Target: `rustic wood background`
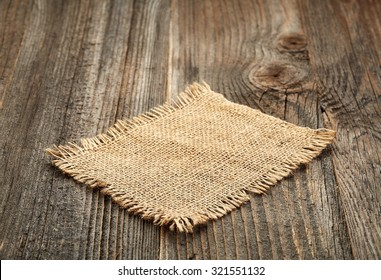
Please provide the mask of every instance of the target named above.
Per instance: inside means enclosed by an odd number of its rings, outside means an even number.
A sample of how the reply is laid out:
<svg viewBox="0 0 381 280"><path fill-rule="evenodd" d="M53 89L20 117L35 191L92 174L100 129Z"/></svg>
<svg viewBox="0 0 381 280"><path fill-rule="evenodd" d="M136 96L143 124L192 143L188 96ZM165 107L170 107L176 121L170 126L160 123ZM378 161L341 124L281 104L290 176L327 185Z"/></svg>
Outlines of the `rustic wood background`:
<svg viewBox="0 0 381 280"><path fill-rule="evenodd" d="M117 0L113 1L54 1L50 0L22 1L0 0L0 259L381 259L381 32L381 1L290 1L216 1L170 1ZM118 119L135 116L174 97L192 81L207 81L214 90L223 93L227 98L296 124L314 128L325 127L338 130L335 142L310 164L301 168L291 177L280 182L264 196L253 195L251 201L225 217L197 228L194 234L177 234L129 214L105 197L76 183L51 165L43 150L55 143L62 143L102 133Z"/></svg>

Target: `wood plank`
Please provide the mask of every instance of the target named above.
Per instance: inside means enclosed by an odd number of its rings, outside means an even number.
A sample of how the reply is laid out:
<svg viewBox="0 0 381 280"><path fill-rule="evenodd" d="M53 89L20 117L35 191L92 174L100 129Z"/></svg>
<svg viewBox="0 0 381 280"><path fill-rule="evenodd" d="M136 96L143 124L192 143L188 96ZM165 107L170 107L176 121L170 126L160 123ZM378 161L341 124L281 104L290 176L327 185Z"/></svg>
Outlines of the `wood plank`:
<svg viewBox="0 0 381 280"><path fill-rule="evenodd" d="M381 4L372 2L288 1L176 1L166 0L144 1L0 1L0 171L0 259L320 259L381 258L381 230L379 225L381 193L377 187L381 174L379 151L380 141L380 56L381 26L377 14ZM81 186L51 166L43 150L55 143L62 143L102 133L118 119L133 117L176 96L189 83L202 80L208 82L214 90L221 92L229 99L302 126L335 128L338 132L336 143L315 160L275 186L265 196L251 195L251 201L223 218L198 227L193 234L180 234L130 215L97 191Z"/></svg>
<svg viewBox="0 0 381 280"><path fill-rule="evenodd" d="M379 186L381 179L380 165L381 129L381 88L380 49L381 39L380 35L381 25L379 14L381 10L381 3L377 1L328 2L318 6L312 1L308 3L301 3L301 9L307 11L303 19L307 26L311 45L310 52L311 62L317 75L318 89L321 110L324 114L326 122L331 124L337 131L337 139L334 143L332 156L337 182L349 233L353 257L361 259L379 259L381 255L381 193ZM313 13L317 9L325 11L320 13ZM324 28L317 28L324 25Z"/></svg>

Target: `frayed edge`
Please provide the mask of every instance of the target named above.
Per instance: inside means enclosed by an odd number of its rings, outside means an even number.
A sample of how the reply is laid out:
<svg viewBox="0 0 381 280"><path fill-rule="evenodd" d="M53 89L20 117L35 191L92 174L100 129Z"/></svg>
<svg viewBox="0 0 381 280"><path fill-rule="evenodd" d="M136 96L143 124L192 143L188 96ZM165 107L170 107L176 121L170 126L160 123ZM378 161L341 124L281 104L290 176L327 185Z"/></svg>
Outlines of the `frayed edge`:
<svg viewBox="0 0 381 280"><path fill-rule="evenodd" d="M248 187L241 189L222 200L218 203L212 205L203 211L197 213L191 217L194 226L205 223L209 220L215 220L227 214L233 210L239 207L250 199L249 193L264 194L279 181L290 175L294 171L299 168L302 164L306 164L316 157L325 149L327 145L331 144L336 135L335 131L322 128L315 130L310 140L308 145L305 146L290 159L273 168L263 175L257 180L251 183ZM192 232L186 227L184 228L184 222L179 225L177 223L171 227L172 231L175 227L180 231ZM190 219L181 217L182 220Z"/></svg>
<svg viewBox="0 0 381 280"><path fill-rule="evenodd" d="M137 215L146 220L152 220L155 225L162 226L167 226L172 231L192 233L195 226L204 224L209 220L217 219L237 208L243 203L249 200L249 197L245 190L241 190L232 195L228 196L220 201L220 203L212 204L204 211L187 216L183 216L159 209L155 209L143 203L141 203L135 200L127 194L115 188L111 185L101 189L102 193L111 197L113 201L123 208L126 208L129 213Z"/></svg>
<svg viewBox="0 0 381 280"><path fill-rule="evenodd" d="M124 192L103 181L90 176L86 175L86 171L72 164L66 159L57 159L52 161L52 163L75 180L88 186L91 188L100 188L100 192L105 195L109 195L113 201L121 207L126 209L129 213L137 215L146 220L152 220L155 225L162 226L168 226L170 230L189 233L193 233L193 228L198 225L203 224L212 219L217 219L237 208L243 203L249 200L249 197L245 190L241 190L223 199L218 203L212 204L202 212L195 213L189 216L183 216L159 209L155 209L134 199Z"/></svg>
<svg viewBox="0 0 381 280"><path fill-rule="evenodd" d="M193 214L189 216L179 216L178 214L152 208L145 204L135 200L124 192L117 189L103 181L97 179L90 176L85 175L86 171L79 168L64 159L53 160L53 164L79 182L86 184L92 188L99 187L102 194L111 196L112 200L122 207L127 209L129 213L138 215L144 219L148 220L152 220L155 225L162 226L168 226L170 230L189 233L192 233L195 226L203 224L210 220L215 220L224 216L233 210L238 208L250 199L248 193L265 194L269 188L273 186L282 179L288 176L301 165L310 162L314 157L318 156L325 147L332 142L335 136L335 132L327 129L319 129L314 131L314 135L311 140L309 145L306 146L291 159L270 170L249 186L238 191L226 197L219 202L211 205L202 211Z"/></svg>
<svg viewBox="0 0 381 280"><path fill-rule="evenodd" d="M303 147L302 150L296 153L287 160L280 164L280 165L273 168L268 171L257 180L249 185L251 186L243 189L249 192L260 194L264 194L269 188L273 186L279 181L288 176L302 165L310 162L314 158L318 156L327 146L332 143L333 139L334 139L337 132L323 128L320 129L314 130L314 134L311 139L309 144Z"/></svg>
<svg viewBox="0 0 381 280"><path fill-rule="evenodd" d="M164 226L168 226L171 231L176 230L180 232L192 233L195 226L204 224L209 220L214 220L220 218L235 209L239 207L250 199L248 193L265 194L268 189L273 186L282 179L288 176L301 165L309 162L321 153L328 144L332 143L336 133L334 131L326 129L320 129L314 130L314 134L309 144L304 147L290 159L269 171L247 187L237 191L219 202L211 205L207 208L190 216L180 216L175 213L169 213L159 209L155 209L135 200L127 194L116 189L111 185L101 180L85 175L86 171L70 163L68 159L82 154L86 151L91 150L115 140L129 130L136 128L171 114L176 111L185 107L209 93L213 92L206 83L200 84L195 83L187 88L184 92L179 94L178 98L171 105L167 103L161 106L156 107L147 113L126 121L118 120L114 126L108 129L106 133L91 138L81 139L82 146L72 143L52 147L45 151L56 158L52 163L64 172L71 176L77 181L85 184L92 188L99 187L102 194L109 195L113 201L122 207L127 209L129 213L136 214L144 219L152 220L155 225Z"/></svg>
<svg viewBox="0 0 381 280"><path fill-rule="evenodd" d="M227 214L233 210L239 207L250 199L249 193L264 194L279 181L290 175L294 171L300 167L303 164L309 163L312 159L318 156L333 140L337 132L323 128L322 129L313 130L313 134L309 144L305 146L288 160L273 168L252 183L248 187L241 189L217 203L212 205L203 211L196 214L192 217L192 219L194 226L205 223L210 219L215 220ZM183 223L179 229L176 223L177 228L181 231L187 231L182 229Z"/></svg>
<svg viewBox="0 0 381 280"><path fill-rule="evenodd" d="M201 83L203 84L195 83L189 86L172 101L156 107L145 113L128 120L117 120L117 122L104 133L94 137L86 138L80 140L80 145L75 143L70 142L66 145L55 145L51 148L45 149L46 153L55 157L55 158L62 159L72 158L80 155L89 150L92 150L99 147L114 141L120 137L123 137L127 132L167 116L192 104L203 97L214 93L208 84L204 82Z"/></svg>

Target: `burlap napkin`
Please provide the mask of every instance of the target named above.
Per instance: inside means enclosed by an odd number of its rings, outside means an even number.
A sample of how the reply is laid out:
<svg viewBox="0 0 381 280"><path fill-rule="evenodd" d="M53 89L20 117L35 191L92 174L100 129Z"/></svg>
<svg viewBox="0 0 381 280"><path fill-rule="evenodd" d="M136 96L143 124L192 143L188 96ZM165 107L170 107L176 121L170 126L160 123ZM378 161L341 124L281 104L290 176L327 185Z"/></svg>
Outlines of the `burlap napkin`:
<svg viewBox="0 0 381 280"><path fill-rule="evenodd" d="M332 130L300 127L265 114L245 106L230 102L221 95L212 91L208 85L193 84L171 104L165 104L131 120L119 121L105 133L92 138L82 139L80 145L70 143L64 146L56 146L46 151L55 157L52 163L78 181L92 187L99 187L102 193L110 195L115 202L146 219L150 219L159 225L169 225L169 229L190 232L194 226L223 216L249 199L248 192L261 194L300 165L308 162L317 155L333 140L335 134Z"/></svg>

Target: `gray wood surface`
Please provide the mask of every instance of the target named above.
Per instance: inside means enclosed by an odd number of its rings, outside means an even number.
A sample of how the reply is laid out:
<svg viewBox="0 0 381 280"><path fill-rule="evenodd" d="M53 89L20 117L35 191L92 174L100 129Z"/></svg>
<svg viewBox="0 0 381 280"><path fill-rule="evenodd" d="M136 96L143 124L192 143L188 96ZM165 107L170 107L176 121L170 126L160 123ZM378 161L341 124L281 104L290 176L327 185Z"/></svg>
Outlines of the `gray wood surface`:
<svg viewBox="0 0 381 280"><path fill-rule="evenodd" d="M47 0L25 1L0 0L0 259L381 259L381 61L381 1L247 1L177 1L173 0L153 1L51 1ZM194 234L179 234L130 215L106 197L75 182L50 165L44 149L53 145L102 133L118 119L132 117L173 98L190 83L203 80L234 102L244 104L296 124L314 128L325 127L337 130L336 141L316 159L279 183L264 196L252 195L251 201L225 217L197 228Z"/></svg>

